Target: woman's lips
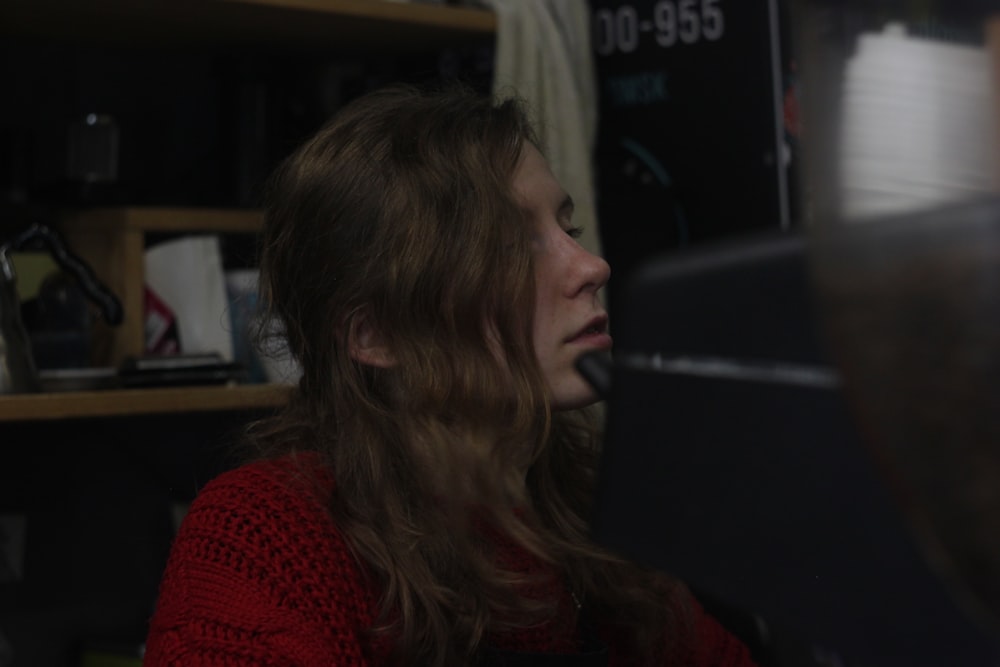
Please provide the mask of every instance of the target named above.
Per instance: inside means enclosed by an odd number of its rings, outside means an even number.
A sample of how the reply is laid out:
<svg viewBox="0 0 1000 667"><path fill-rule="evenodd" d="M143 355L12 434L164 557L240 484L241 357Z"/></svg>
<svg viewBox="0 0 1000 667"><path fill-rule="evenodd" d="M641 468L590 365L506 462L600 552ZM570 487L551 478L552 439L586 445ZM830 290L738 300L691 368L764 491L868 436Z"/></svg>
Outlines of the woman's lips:
<svg viewBox="0 0 1000 667"><path fill-rule="evenodd" d="M610 348L612 345L612 338L607 332L607 316L600 316L593 319L590 323L574 336L570 338L567 342L575 344L582 344L596 348Z"/></svg>
<svg viewBox="0 0 1000 667"><path fill-rule="evenodd" d="M595 332L584 332L569 341L572 344L580 344L597 349L611 349L613 341L611 337L608 333L593 331Z"/></svg>

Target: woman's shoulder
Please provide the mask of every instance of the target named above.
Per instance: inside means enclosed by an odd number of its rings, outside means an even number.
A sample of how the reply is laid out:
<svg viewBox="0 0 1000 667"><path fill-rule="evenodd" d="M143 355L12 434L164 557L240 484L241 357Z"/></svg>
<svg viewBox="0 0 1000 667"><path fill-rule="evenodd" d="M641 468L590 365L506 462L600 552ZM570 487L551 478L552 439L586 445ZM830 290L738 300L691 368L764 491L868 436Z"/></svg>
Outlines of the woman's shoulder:
<svg viewBox="0 0 1000 667"><path fill-rule="evenodd" d="M222 590L246 597L252 590L259 608L276 607L292 600L299 609L332 604L333 599L356 599L356 607L363 610L367 578L328 509L333 476L319 464L319 458L300 455L244 464L220 474L203 487L191 505L174 540L164 578L164 590L178 589L190 598L198 596L218 601Z"/></svg>
<svg viewBox="0 0 1000 667"><path fill-rule="evenodd" d="M244 464L218 475L201 489L188 511L175 538L164 574L148 640L149 664L363 664L362 629L370 626L377 603L368 580L327 509L333 487L331 474L313 457L300 455Z"/></svg>
<svg viewBox="0 0 1000 667"><path fill-rule="evenodd" d="M311 451L303 451L267 458L251 460L224 471L212 479L199 491L196 501L202 499L207 495L225 495L229 493L248 493L267 495L280 495L285 493L296 495L306 492L328 497L333 489L333 473L323 462L319 453Z"/></svg>
<svg viewBox="0 0 1000 667"><path fill-rule="evenodd" d="M251 528L256 532L269 525L286 533L300 525L312 528L318 523L333 525L327 508L334 490L333 473L321 463L320 456L310 451L248 462L225 471L209 481L197 494L186 515L182 529L208 522L220 522L218 528L230 535L239 534L245 529Z"/></svg>

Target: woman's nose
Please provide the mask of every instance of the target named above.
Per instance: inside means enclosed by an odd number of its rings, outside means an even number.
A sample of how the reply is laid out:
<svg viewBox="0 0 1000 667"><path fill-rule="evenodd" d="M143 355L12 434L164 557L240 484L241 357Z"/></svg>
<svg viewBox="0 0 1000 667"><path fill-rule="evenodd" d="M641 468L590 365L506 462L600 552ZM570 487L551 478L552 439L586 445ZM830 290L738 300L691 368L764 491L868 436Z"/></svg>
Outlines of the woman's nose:
<svg viewBox="0 0 1000 667"><path fill-rule="evenodd" d="M579 251L573 261L576 266L576 281L577 289L581 291L598 291L606 285L610 277L611 269L607 261L579 246Z"/></svg>

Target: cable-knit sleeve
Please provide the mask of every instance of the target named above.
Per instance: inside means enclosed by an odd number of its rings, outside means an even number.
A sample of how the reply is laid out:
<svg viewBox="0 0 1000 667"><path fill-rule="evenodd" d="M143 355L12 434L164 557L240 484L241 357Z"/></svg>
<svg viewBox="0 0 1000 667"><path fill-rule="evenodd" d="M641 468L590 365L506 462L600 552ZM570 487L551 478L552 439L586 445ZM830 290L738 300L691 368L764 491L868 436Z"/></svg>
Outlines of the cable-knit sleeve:
<svg viewBox="0 0 1000 667"><path fill-rule="evenodd" d="M177 535L161 583L157 605L149 628L144 667L184 666L191 667L224 665L310 667L369 665L370 659L363 629L371 625L373 603L359 569L320 500L292 465L252 464L223 474L205 486L193 503Z"/></svg>
<svg viewBox="0 0 1000 667"><path fill-rule="evenodd" d="M689 646L689 657L680 664L689 665L693 667L756 667L748 647L719 623L715 618L705 611L697 601L693 601L694 627Z"/></svg>

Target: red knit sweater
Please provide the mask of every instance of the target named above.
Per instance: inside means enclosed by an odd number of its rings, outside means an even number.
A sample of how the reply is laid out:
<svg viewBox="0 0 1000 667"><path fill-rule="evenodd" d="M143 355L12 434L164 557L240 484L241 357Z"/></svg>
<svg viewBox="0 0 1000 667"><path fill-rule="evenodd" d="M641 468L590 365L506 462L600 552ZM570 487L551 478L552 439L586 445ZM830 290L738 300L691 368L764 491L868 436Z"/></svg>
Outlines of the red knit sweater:
<svg viewBox="0 0 1000 667"><path fill-rule="evenodd" d="M148 636L144 667L179 665L187 667L235 665L246 666L318 667L380 665L387 647L374 645L364 631L375 621L377 597L326 510L323 498L288 459L249 464L223 474L204 487L190 509L173 544ZM747 648L696 606L696 633L684 645L684 654L664 663L685 667L743 667L752 665ZM572 653L578 645L569 591L560 590L562 614L548 624L489 638L496 648L537 653ZM547 566L512 544L500 546L506 566L545 575ZM610 664L616 666L633 662L618 646L610 645ZM558 576L547 579L561 588Z"/></svg>

